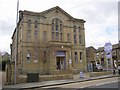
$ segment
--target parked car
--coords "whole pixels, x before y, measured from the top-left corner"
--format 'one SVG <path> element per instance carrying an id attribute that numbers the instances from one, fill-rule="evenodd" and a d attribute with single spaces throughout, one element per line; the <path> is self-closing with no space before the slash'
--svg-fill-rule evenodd
<path id="1" fill-rule="evenodd" d="M 102 71 L 103 69 L 103 68 L 99 63 L 98 65 L 97 63 L 96 68 L 98 71 Z"/>

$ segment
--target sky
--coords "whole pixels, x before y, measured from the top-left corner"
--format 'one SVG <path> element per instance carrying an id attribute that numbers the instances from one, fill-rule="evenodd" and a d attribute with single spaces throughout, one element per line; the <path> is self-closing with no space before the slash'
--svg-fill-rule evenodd
<path id="1" fill-rule="evenodd" d="M 53 7 L 58 6 L 64 10 L 69 14 L 75 18 L 82 19 L 83 19 L 86 21 L 85 26 L 85 33 L 86 47 L 93 46 L 97 49 L 98 47 L 102 47 L 106 44 L 104 43 L 110 42 L 113 44 L 119 43 L 118 42 L 118 1 L 120 0 L 19 0 L 19 10 L 25 10 L 37 12 L 41 12 L 45 10 L 49 9 Z M 0 0 L 0 13 L 1 11 L 0 18 L 0 39 L 1 43 L 0 44 L 0 51 L 7 51 L 9 54 L 10 52 L 10 44 L 12 43 L 12 39 L 11 38 L 16 25 L 17 4 L 17 0 Z"/>

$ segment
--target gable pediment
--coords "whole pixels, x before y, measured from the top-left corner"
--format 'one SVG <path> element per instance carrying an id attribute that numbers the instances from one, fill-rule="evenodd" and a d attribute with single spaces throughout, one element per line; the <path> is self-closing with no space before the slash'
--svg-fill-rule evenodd
<path id="1" fill-rule="evenodd" d="M 41 12 L 40 15 L 45 16 L 50 13 L 54 13 L 52 14 L 56 15 L 59 14 L 57 15 L 62 14 L 64 15 L 70 19 L 73 19 L 73 17 L 62 9 L 60 7 L 56 6 L 57 7 L 54 7 L 45 11 Z"/>
<path id="2" fill-rule="evenodd" d="M 72 22 L 70 21 L 76 22 L 80 22 L 84 23 L 85 21 L 82 19 L 73 18 L 73 17 L 62 9 L 60 7 L 56 6 L 57 7 L 54 7 L 50 9 L 46 10 L 42 12 L 36 12 L 28 11 L 24 11 L 24 14 L 28 15 L 29 17 L 29 15 L 32 16 L 36 16 L 41 17 L 41 21 L 44 22 L 45 18 L 47 20 L 49 20 L 49 24 L 53 18 L 59 18 L 64 21 L 64 23 L 69 24 Z M 46 22 L 47 22 L 47 21 L 46 20 Z M 70 23 L 68 23 L 68 22 L 69 22 Z"/>

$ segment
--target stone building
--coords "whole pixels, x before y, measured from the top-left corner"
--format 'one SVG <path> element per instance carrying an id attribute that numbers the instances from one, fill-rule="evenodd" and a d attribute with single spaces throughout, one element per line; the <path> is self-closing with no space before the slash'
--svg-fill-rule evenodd
<path id="1" fill-rule="evenodd" d="M 99 47 L 97 50 L 96 56 L 96 60 L 100 62 L 101 66 L 105 69 L 107 68 L 107 64 L 108 64 L 108 69 L 112 69 L 113 67 L 116 68 L 117 68 L 117 62 L 119 59 L 119 44 L 113 44 L 112 47 L 112 54 L 111 52 L 112 57 L 108 59 L 107 60 L 106 53 L 104 51 L 104 47 Z M 109 63 L 107 63 L 107 62 L 108 62 Z"/>
<path id="2" fill-rule="evenodd" d="M 93 71 L 93 65 L 95 61 L 96 63 L 96 52 L 97 52 L 95 48 L 92 46 L 88 47 L 86 49 L 86 60 L 88 68 L 88 71 Z"/>
<path id="3" fill-rule="evenodd" d="M 62 9 L 57 6 L 52 8 L 45 11 L 38 13 L 40 12 L 24 11 L 19 11 L 19 21 L 15 30 L 12 37 L 11 52 L 12 55 L 11 58 L 12 61 L 15 61 L 16 55 L 15 56 L 16 47 L 15 46 L 17 42 L 17 58 L 18 56 L 17 63 L 17 70 L 18 75 L 20 74 L 35 73 L 39 73 L 40 75 L 49 74 L 55 74 L 58 72 L 63 72 L 63 74 L 68 72 L 68 70 L 73 71 L 79 72 L 80 71 L 86 71 L 86 59 L 85 40 L 85 30 L 84 26 L 85 20 L 81 19 L 74 18 Z M 18 30 L 18 40 L 16 40 L 16 30 Z"/>
<path id="4" fill-rule="evenodd" d="M 86 60 L 88 68 L 88 71 L 90 71 L 90 69 L 93 69 L 93 64 L 96 62 L 100 64 L 104 70 L 108 70 L 106 69 L 110 70 L 114 68 L 117 68 L 118 64 L 118 61 L 120 56 L 120 52 L 118 51 L 120 51 L 119 46 L 119 44 L 113 44 L 112 47 L 112 52 L 111 55 L 113 56 L 108 59 L 106 56 L 106 54 L 104 50 L 104 47 L 100 47 L 97 49 L 96 49 L 92 46 L 86 48 Z"/>

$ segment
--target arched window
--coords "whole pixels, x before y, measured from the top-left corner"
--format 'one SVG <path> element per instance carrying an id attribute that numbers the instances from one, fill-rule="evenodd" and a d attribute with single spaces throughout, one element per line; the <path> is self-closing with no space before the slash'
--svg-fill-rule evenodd
<path id="1" fill-rule="evenodd" d="M 62 41 L 62 34 L 63 24 L 62 20 L 58 18 L 54 18 L 52 21 L 52 40 Z"/>

